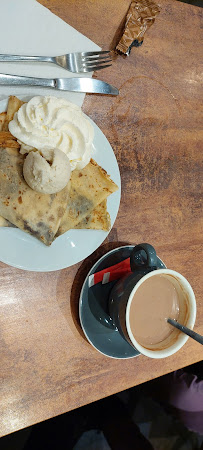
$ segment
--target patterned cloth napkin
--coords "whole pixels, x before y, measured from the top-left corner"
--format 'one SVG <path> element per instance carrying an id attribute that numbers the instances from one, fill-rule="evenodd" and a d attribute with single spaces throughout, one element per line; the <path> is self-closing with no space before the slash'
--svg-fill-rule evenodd
<path id="1" fill-rule="evenodd" d="M 52 13 L 46 8 L 34 0 L 7 0 L 1 2 L 0 27 L 0 54 L 38 55 L 55 56 L 71 52 L 84 51 L 96 51 L 100 49 L 97 45 Z M 31 62 L 18 63 L 0 62 L 0 73 L 18 75 L 49 78 L 87 76 L 91 77 L 92 73 L 84 74 L 74 74 L 52 64 Z M 10 95 L 25 95 L 29 96 L 38 95 L 52 95 L 65 98 L 81 106 L 86 95 L 82 93 L 72 93 L 63 91 L 56 91 L 52 89 L 48 89 L 33 87 L 0 86 L 0 101 Z"/>

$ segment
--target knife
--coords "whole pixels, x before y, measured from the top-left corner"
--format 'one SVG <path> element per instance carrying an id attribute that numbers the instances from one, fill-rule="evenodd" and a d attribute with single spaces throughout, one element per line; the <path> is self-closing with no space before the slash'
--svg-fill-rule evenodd
<path id="1" fill-rule="evenodd" d="M 60 90 L 78 92 L 103 94 L 116 95 L 120 94 L 117 88 L 103 81 L 87 77 L 63 78 L 49 79 L 51 78 L 37 78 L 33 77 L 19 76 L 4 74 L 0 74 L 0 85 L 12 85 L 21 86 L 25 85 L 30 86 L 38 86 L 46 88 L 46 87 Z"/>

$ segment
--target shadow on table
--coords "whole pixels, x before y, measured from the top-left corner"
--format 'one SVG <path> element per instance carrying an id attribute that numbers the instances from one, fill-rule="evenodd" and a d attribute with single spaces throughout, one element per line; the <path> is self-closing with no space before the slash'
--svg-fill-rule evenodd
<path id="1" fill-rule="evenodd" d="M 74 279 L 72 286 L 70 297 L 70 302 L 72 318 L 75 326 L 77 330 L 84 339 L 86 339 L 83 332 L 81 328 L 79 316 L 79 302 L 81 290 L 86 277 L 88 273 L 94 264 L 104 255 L 110 251 L 119 247 L 127 245 L 132 245 L 128 243 L 123 241 L 118 241 L 116 242 L 108 242 L 101 246 L 92 254 L 88 258 L 84 260 L 77 272 Z"/>

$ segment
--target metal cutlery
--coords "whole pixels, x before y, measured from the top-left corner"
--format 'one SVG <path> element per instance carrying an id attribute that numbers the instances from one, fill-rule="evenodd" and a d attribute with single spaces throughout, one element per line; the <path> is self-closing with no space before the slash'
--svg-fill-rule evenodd
<path id="1" fill-rule="evenodd" d="M 84 73 L 102 69 L 111 66 L 110 62 L 112 61 L 109 51 L 99 51 L 97 52 L 81 52 L 71 53 L 59 56 L 28 56 L 20 55 L 0 54 L 0 61 L 15 62 L 23 62 L 28 61 L 32 62 L 34 61 L 52 63 L 57 65 L 71 72 L 76 73 Z"/>
<path id="2" fill-rule="evenodd" d="M 0 74 L 0 85 L 7 85 L 24 86 L 24 85 L 31 86 L 37 86 L 47 88 L 51 88 L 60 90 L 78 92 L 103 94 L 116 95 L 120 94 L 117 88 L 103 81 L 95 79 L 89 78 L 81 78 L 77 77 L 73 78 L 58 78 L 54 79 L 46 78 L 37 78 L 33 77 L 19 76 L 4 74 Z"/>

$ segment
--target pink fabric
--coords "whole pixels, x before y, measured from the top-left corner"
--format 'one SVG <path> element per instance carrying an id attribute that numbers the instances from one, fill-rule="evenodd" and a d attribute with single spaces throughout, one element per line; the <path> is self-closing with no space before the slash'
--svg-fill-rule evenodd
<path id="1" fill-rule="evenodd" d="M 186 427 L 193 431 L 203 435 L 203 379 L 196 376 L 181 369 L 156 380 L 154 380 L 153 386 L 153 398 L 163 402 L 173 407 L 174 412 Z"/>
<path id="2" fill-rule="evenodd" d="M 175 407 L 186 411 L 195 412 L 203 412 L 203 380 L 198 380 L 197 376 L 189 373 L 184 372 L 184 370 L 177 370 L 172 375 L 171 388 L 169 392 L 169 402 Z"/>

